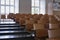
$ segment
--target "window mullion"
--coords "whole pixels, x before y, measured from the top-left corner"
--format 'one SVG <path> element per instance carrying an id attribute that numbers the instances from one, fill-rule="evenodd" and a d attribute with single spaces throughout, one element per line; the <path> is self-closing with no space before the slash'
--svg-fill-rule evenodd
<path id="1" fill-rule="evenodd" d="M 39 15 L 40 13 L 40 0 L 39 1 Z"/>
<path id="2" fill-rule="evenodd" d="M 14 1 L 14 14 L 15 12 L 15 0 Z"/>
<path id="3" fill-rule="evenodd" d="M 5 1 L 5 7 L 4 5 L 5 9 L 4 8 L 5 12 L 4 11 L 5 15 L 5 19 L 6 17 L 6 10 L 7 12 L 6 7 L 6 0 Z"/>
<path id="4" fill-rule="evenodd" d="M 1 0 L 0 1 L 0 18 L 1 20 Z M 1 22 L 2 21 L 0 21 L 0 22 Z"/>
<path id="5" fill-rule="evenodd" d="M 3 7 L 5 7 L 5 15 L 6 13 L 6 6 Z M 5 1 L 5 5 L 6 5 L 6 0 Z"/>
<path id="6" fill-rule="evenodd" d="M 10 5 L 9 7 L 9 14 L 10 12 Z M 9 1 L 9 6 L 10 4 L 10 0 Z"/>
<path id="7" fill-rule="evenodd" d="M 34 15 L 35 13 L 35 0 L 34 1 Z"/>

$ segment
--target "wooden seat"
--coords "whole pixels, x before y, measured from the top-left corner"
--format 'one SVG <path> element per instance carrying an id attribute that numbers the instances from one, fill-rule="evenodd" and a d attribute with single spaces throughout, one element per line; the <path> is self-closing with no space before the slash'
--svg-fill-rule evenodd
<path id="1" fill-rule="evenodd" d="M 49 15 L 49 29 L 58 29 L 59 27 L 59 22 L 54 15 Z"/>
<path id="2" fill-rule="evenodd" d="M 49 30 L 45 29 L 45 25 L 43 24 L 33 24 L 33 28 L 34 28 L 36 34 L 36 38 L 38 39 L 35 40 L 41 39 L 39 38 L 44 38 L 48 36 L 48 31 Z"/>
<path id="3" fill-rule="evenodd" d="M 48 31 L 45 29 L 39 29 L 35 31 L 36 36 L 35 39 L 36 40 L 45 40 L 48 36 Z"/>
<path id="4" fill-rule="evenodd" d="M 1 15 L 1 19 L 5 19 L 5 15 Z"/>
<path id="5" fill-rule="evenodd" d="M 41 20 L 38 20 L 38 23 L 44 24 L 49 23 L 49 18 L 48 14 L 46 14 L 39 19 Z"/>
<path id="6" fill-rule="evenodd" d="M 49 15 L 49 23 L 54 24 L 60 23 L 58 21 L 54 16 L 55 15 Z"/>
<path id="7" fill-rule="evenodd" d="M 15 14 L 13 13 L 9 13 L 7 17 L 9 19 L 13 19 Z"/>
<path id="8" fill-rule="evenodd" d="M 36 23 L 34 24 L 33 25 L 33 29 L 36 30 L 41 29 L 45 29 L 45 25 L 44 24 L 40 24 Z"/>
<path id="9" fill-rule="evenodd" d="M 48 30 L 48 34 L 49 38 L 60 38 L 60 29 L 51 29 L 53 30 Z"/>
<path id="10" fill-rule="evenodd" d="M 34 21 L 30 20 L 26 20 L 25 22 L 27 31 L 28 30 L 32 30 L 33 29 L 33 25 Z"/>
<path id="11" fill-rule="evenodd" d="M 32 31 L 33 27 L 33 24 L 26 24 L 26 30 L 28 31 Z"/>
<path id="12" fill-rule="evenodd" d="M 33 15 L 33 19 L 36 20 L 40 20 L 40 19 L 43 15 L 42 14 L 36 15 L 37 14 Z"/>
<path id="13" fill-rule="evenodd" d="M 49 27 L 49 16 L 50 15 L 46 14 L 44 15 L 39 19 L 41 20 L 38 20 L 39 25 L 40 24 L 44 24 L 46 29 L 50 28 Z"/>
<path id="14" fill-rule="evenodd" d="M 39 29 L 37 30 L 36 31 L 36 37 L 40 38 L 45 37 L 49 36 L 48 35 L 48 33 L 46 29 Z"/>
<path id="15" fill-rule="evenodd" d="M 19 16 L 15 16 L 14 19 L 16 22 L 19 22 Z"/>
<path id="16" fill-rule="evenodd" d="M 25 18 L 19 18 L 19 24 L 21 25 L 25 25 Z"/>
<path id="17" fill-rule="evenodd" d="M 35 22 L 32 20 L 25 20 L 26 22 L 26 24 L 33 24 Z"/>
<path id="18" fill-rule="evenodd" d="M 27 20 L 30 20 L 30 17 L 29 16 L 25 16 L 26 21 Z"/>
<path id="19" fill-rule="evenodd" d="M 45 39 L 48 40 L 60 40 L 60 38 L 48 38 L 50 39 Z"/>
<path id="20" fill-rule="evenodd" d="M 60 29 L 59 24 L 49 24 L 49 29 L 59 29 L 59 27 Z"/>

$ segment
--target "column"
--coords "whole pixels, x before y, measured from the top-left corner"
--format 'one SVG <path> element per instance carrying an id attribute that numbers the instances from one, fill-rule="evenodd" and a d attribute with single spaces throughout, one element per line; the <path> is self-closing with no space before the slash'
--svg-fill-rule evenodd
<path id="1" fill-rule="evenodd" d="M 47 14 L 49 15 L 53 15 L 53 0 L 46 0 L 47 2 Z"/>

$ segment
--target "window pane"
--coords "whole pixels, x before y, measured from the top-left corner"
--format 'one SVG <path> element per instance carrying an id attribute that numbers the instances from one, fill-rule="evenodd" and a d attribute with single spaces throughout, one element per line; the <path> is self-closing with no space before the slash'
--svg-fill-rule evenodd
<path id="1" fill-rule="evenodd" d="M 14 0 L 10 0 L 10 5 L 14 5 Z"/>
<path id="2" fill-rule="evenodd" d="M 16 5 L 15 10 L 16 8 L 15 13 L 18 13 L 19 9 Z"/>
<path id="3" fill-rule="evenodd" d="M 6 6 L 6 14 L 9 14 L 9 6 Z"/>
<path id="4" fill-rule="evenodd" d="M 34 14 L 34 8 L 32 8 L 32 14 Z"/>
<path id="5" fill-rule="evenodd" d="M 14 13 L 14 7 L 12 6 L 10 6 L 10 13 Z"/>
<path id="6" fill-rule="evenodd" d="M 9 5 L 9 0 L 6 0 L 6 5 Z"/>
<path id="7" fill-rule="evenodd" d="M 0 4 L 1 10 L 0 8 L 2 15 L 4 12 L 4 14 L 8 13 L 6 14 L 11 13 L 18 13 L 19 11 L 19 0 L 1 0 L 1 6 Z"/>
<path id="8" fill-rule="evenodd" d="M 15 13 L 17 13 L 19 12 L 19 0 L 15 0 L 15 10 L 16 8 Z"/>
<path id="9" fill-rule="evenodd" d="M 4 14 L 5 12 L 5 7 L 3 6 L 1 6 L 1 13 Z"/>
<path id="10" fill-rule="evenodd" d="M 32 0 L 32 6 L 34 6 L 34 1 L 36 0 Z"/>
<path id="11" fill-rule="evenodd" d="M 45 0 L 41 0 L 40 3 L 40 12 L 41 14 L 45 14 L 45 7 L 46 9 L 45 4 Z"/>
<path id="12" fill-rule="evenodd" d="M 35 6 L 39 6 L 39 0 L 35 0 Z"/>
<path id="13" fill-rule="evenodd" d="M 39 8 L 35 8 L 35 11 L 34 12 L 38 14 L 39 14 Z"/>
<path id="14" fill-rule="evenodd" d="M 5 0 L 1 0 L 1 4 L 5 4 Z"/>

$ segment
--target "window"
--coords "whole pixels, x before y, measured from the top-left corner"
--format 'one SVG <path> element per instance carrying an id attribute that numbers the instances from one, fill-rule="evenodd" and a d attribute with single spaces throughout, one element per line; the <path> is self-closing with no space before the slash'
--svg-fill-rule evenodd
<path id="1" fill-rule="evenodd" d="M 32 9 L 31 7 L 32 14 L 36 14 L 34 13 L 39 14 L 45 14 L 45 9 L 46 5 L 45 0 L 32 0 Z"/>
<path id="2" fill-rule="evenodd" d="M 19 11 L 19 0 L 0 0 L 0 14 L 5 14 L 14 13 L 18 13 Z"/>

